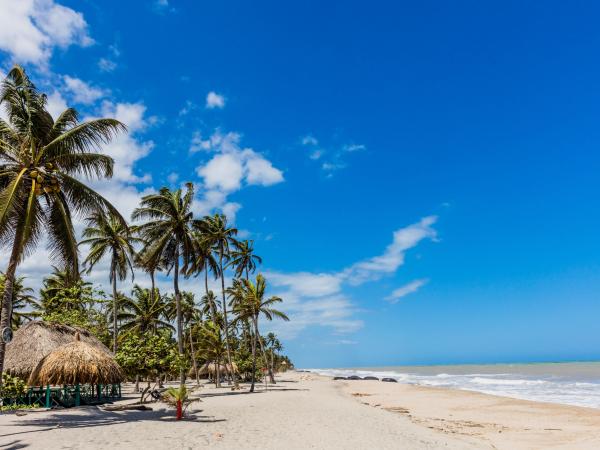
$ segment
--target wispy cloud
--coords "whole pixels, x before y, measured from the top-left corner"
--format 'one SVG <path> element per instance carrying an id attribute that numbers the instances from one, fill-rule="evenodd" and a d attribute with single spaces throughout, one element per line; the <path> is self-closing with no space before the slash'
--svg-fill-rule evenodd
<path id="1" fill-rule="evenodd" d="M 78 78 L 77 78 L 66 75 L 63 76 L 64 90 L 69 96 L 73 102 L 80 104 L 88 105 L 93 103 L 100 99 L 109 95 L 109 91 L 92 85 Z"/>
<path id="2" fill-rule="evenodd" d="M 117 67 L 117 63 L 107 58 L 100 58 L 98 62 L 98 68 L 103 72 L 113 72 Z"/>
<path id="3" fill-rule="evenodd" d="M 393 274 L 405 261 L 405 253 L 426 239 L 435 240 L 437 235 L 432 227 L 436 220 L 436 216 L 428 216 L 416 223 L 399 229 L 393 233 L 392 243 L 388 245 L 382 254 L 355 263 L 337 272 L 329 273 L 319 273 L 303 272 L 283 273 L 269 270 L 265 275 L 278 294 L 285 299 L 286 309 L 293 320 L 289 323 L 276 325 L 278 332 L 289 338 L 296 337 L 305 327 L 317 325 L 331 328 L 337 333 L 353 332 L 362 327 L 362 320 L 354 318 L 357 308 L 344 293 L 346 288 L 378 280 L 384 276 Z M 393 302 L 395 293 L 398 299 L 415 291 L 425 284 L 427 280 L 416 280 L 416 281 L 395 291 L 386 300 Z"/>
<path id="4" fill-rule="evenodd" d="M 412 293 L 416 292 L 429 281 L 426 279 L 418 279 L 420 280 L 415 280 L 409 283 L 394 290 L 390 295 L 385 298 L 385 300 L 393 304 L 397 303 L 400 299 Z"/>
<path id="5" fill-rule="evenodd" d="M 332 177 L 335 172 L 348 166 L 347 165 L 345 155 L 351 153 L 362 151 L 366 149 L 366 146 L 362 144 L 350 143 L 341 145 L 337 144 L 325 145 L 320 145 L 320 140 L 311 134 L 308 134 L 300 139 L 300 144 L 310 150 L 308 156 L 312 160 L 323 160 L 320 166 L 327 177 Z"/>

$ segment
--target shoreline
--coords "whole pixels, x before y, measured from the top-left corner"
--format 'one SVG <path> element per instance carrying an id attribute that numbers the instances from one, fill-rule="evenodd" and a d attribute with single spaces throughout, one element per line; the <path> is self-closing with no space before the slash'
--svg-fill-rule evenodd
<path id="1" fill-rule="evenodd" d="M 39 411 L 21 416 L 6 414 L 0 416 L 0 445 L 4 448 L 59 449 L 68 443 L 71 448 L 84 449 L 110 448 L 115 449 L 203 448 L 208 446 L 220 449 L 359 449 L 366 448 L 389 449 L 520 449 L 543 448 L 566 449 L 600 449 L 600 411 L 595 409 L 535 402 L 453 389 L 371 381 L 334 381 L 329 377 L 308 372 L 288 372 L 277 376 L 277 385 L 269 385 L 267 392 L 262 383 L 255 394 L 248 393 L 246 384 L 243 391 L 232 391 L 227 387 L 216 389 L 208 383 L 193 392 L 203 401 L 193 404 L 186 419 L 178 422 L 174 420 L 174 410 L 157 403 L 150 404 L 154 411 L 131 411 L 109 412 L 99 407 L 85 407 L 62 410 Z M 123 403 L 131 403 L 136 399 L 131 395 Z"/>

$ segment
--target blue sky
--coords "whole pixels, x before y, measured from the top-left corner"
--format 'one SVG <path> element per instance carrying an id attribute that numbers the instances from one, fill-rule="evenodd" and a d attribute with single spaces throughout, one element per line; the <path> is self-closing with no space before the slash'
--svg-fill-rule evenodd
<path id="1" fill-rule="evenodd" d="M 225 210 L 262 256 L 272 293 L 281 294 L 292 319 L 289 325 L 273 324 L 294 362 L 305 367 L 590 359 L 600 357 L 600 295 L 598 176 L 600 165 L 600 31 L 597 26 L 598 8 L 590 2 L 340 2 L 319 1 L 283 2 L 99 1 L 5 0 L 0 17 L 0 71 L 6 72 L 14 61 L 26 66 L 38 86 L 50 94 L 50 107 L 57 111 L 66 104 L 75 106 L 87 117 L 114 116 L 128 123 L 131 133 L 106 149 L 121 167 L 113 181 L 96 186 L 128 215 L 140 195 L 164 185 L 177 186 L 188 180 L 197 184 L 196 213 Z M 34 286 L 48 269 L 47 255 L 42 248 L 20 268 Z M 92 276 L 95 282 L 107 284 L 106 270 L 100 267 Z M 187 280 L 185 287 L 199 292 L 198 280 Z"/>

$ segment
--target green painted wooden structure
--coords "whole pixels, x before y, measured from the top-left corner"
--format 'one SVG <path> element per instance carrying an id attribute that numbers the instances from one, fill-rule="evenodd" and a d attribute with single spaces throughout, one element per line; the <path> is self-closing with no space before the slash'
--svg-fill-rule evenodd
<path id="1" fill-rule="evenodd" d="M 57 386 L 35 387 L 29 388 L 26 394 L 17 398 L 4 398 L 2 404 L 9 405 L 15 404 L 50 408 L 55 407 L 71 407 L 84 405 L 100 404 L 122 399 L 121 384 L 113 384 L 79 385 L 59 387 Z"/>

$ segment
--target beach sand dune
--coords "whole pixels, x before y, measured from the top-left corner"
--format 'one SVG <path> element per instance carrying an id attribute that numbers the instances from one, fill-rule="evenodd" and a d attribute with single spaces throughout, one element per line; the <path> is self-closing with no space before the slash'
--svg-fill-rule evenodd
<path id="1" fill-rule="evenodd" d="M 154 411 L 130 411 L 108 412 L 99 407 L 86 407 L 63 410 L 33 412 L 23 416 L 8 413 L 0 417 L 0 448 L 63 449 L 193 449 L 207 447 L 221 449 L 467 449 L 600 448 L 600 411 L 520 401 L 467 392 L 425 388 L 372 381 L 333 381 L 329 378 L 305 373 L 291 373 L 280 375 L 278 385 L 254 394 L 222 388 L 217 390 L 208 385 L 199 390 L 203 402 L 193 404 L 191 412 L 184 421 L 174 421 L 174 411 L 158 404 L 153 404 Z"/>

